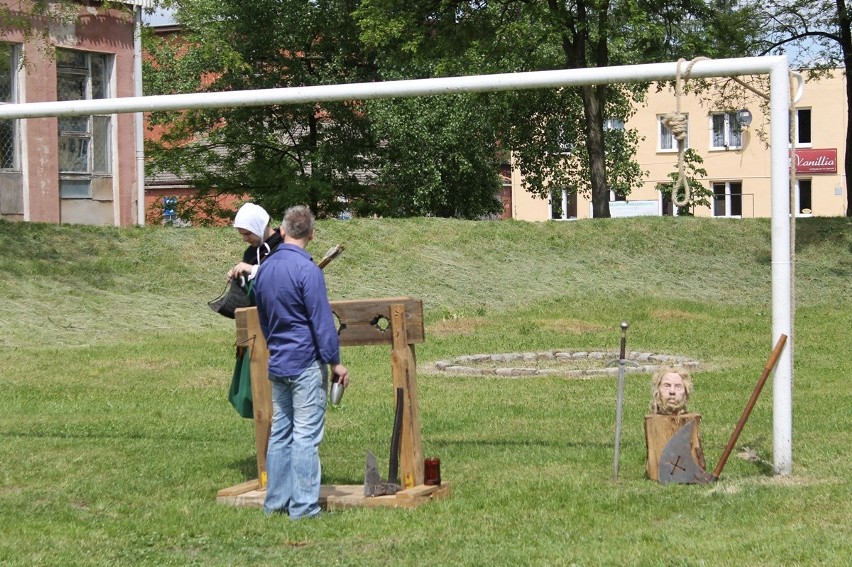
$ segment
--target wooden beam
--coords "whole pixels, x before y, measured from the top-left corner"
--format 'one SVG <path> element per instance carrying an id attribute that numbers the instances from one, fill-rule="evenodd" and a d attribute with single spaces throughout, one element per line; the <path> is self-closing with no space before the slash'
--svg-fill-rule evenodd
<path id="1" fill-rule="evenodd" d="M 253 410 L 255 431 L 256 455 L 259 480 L 263 489 L 266 485 L 266 458 L 272 418 L 271 384 L 268 378 L 268 365 L 269 353 L 265 339 L 261 331 L 256 307 L 235 309 L 237 345 L 248 346 L 251 350 L 250 366 Z"/>
<path id="2" fill-rule="evenodd" d="M 394 303 L 391 309 L 391 325 L 393 340 L 393 348 L 391 356 L 394 391 L 398 388 L 403 388 L 403 408 L 400 450 L 400 475 L 402 484 L 405 489 L 424 484 L 425 475 L 420 426 L 419 403 L 417 388 L 416 361 L 413 345 L 408 344 L 405 305 L 401 303 Z"/>
<path id="3" fill-rule="evenodd" d="M 403 422 L 400 446 L 400 477 L 405 488 L 424 484 L 424 461 L 421 438 L 414 344 L 424 342 L 422 301 L 405 297 L 339 301 L 330 302 L 340 325 L 339 333 L 341 346 L 393 344 L 391 359 L 394 393 L 398 387 L 403 388 Z M 266 460 L 272 417 L 271 385 L 268 379 L 268 348 L 260 328 L 257 307 L 236 309 L 237 344 L 249 346 L 252 350 L 250 360 L 258 476 L 264 488 L 266 481 Z"/>
<path id="4" fill-rule="evenodd" d="M 404 297 L 390 298 L 332 301 L 331 306 L 339 325 L 338 332 L 341 346 L 393 344 L 391 328 L 391 305 L 402 304 L 405 309 L 405 322 L 407 330 L 404 341 L 408 344 L 416 344 L 425 342 L 422 301 Z"/>

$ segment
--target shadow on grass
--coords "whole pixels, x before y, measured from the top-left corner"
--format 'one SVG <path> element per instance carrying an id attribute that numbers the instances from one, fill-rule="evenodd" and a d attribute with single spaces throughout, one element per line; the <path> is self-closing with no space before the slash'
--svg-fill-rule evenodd
<path id="1" fill-rule="evenodd" d="M 257 479 L 258 473 L 257 461 L 255 457 L 249 457 L 231 462 L 228 466 L 231 470 L 236 470 L 246 481 L 250 480 Z"/>

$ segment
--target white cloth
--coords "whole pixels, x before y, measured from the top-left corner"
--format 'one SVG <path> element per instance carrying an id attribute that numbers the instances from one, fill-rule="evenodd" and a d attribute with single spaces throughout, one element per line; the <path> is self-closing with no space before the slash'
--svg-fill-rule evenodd
<path id="1" fill-rule="evenodd" d="M 262 207 L 253 203 L 246 203 L 237 211 L 234 221 L 234 227 L 237 228 L 247 230 L 258 236 L 263 242 L 267 225 L 269 224 L 270 216 Z"/>

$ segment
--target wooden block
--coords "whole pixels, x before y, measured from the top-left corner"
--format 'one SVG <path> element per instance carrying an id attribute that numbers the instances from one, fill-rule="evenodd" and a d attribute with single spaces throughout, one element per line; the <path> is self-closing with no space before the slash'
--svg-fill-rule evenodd
<path id="1" fill-rule="evenodd" d="M 659 465 L 662 454 L 668 442 L 682 426 L 691 421 L 694 422 L 690 444 L 690 451 L 694 460 L 703 470 L 705 465 L 699 427 L 701 416 L 695 413 L 688 413 L 679 415 L 646 415 L 645 420 L 645 427 L 647 454 L 646 473 L 649 479 L 659 481 Z"/>
<path id="2" fill-rule="evenodd" d="M 410 500 L 425 497 L 435 492 L 441 487 L 438 485 L 420 485 L 401 491 L 396 494 L 397 499 Z"/>
<path id="3" fill-rule="evenodd" d="M 324 510 L 332 510 L 358 507 L 373 508 L 413 508 L 432 501 L 446 498 L 451 492 L 450 483 L 443 483 L 439 486 L 431 486 L 423 485 L 392 495 L 385 495 L 373 497 L 364 497 L 363 485 L 321 485 L 319 504 Z M 240 485 L 219 491 L 217 499 L 219 503 L 243 507 L 262 507 L 266 493 L 264 489 L 255 488 L 240 492 L 243 488 L 247 488 L 251 484 L 258 485 L 258 481 L 254 480 Z"/>
<path id="4" fill-rule="evenodd" d="M 407 345 L 425 342 L 422 301 L 405 297 L 372 299 L 332 301 L 331 306 L 339 324 L 339 338 L 341 346 L 392 344 L 393 340 L 391 328 L 391 307 L 395 304 L 402 304 L 405 308 L 406 333 L 405 338 Z"/>

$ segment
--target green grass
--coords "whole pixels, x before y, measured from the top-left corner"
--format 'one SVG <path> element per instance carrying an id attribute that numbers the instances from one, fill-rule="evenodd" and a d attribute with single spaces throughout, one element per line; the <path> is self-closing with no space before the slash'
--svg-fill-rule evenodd
<path id="1" fill-rule="evenodd" d="M 793 476 L 772 476 L 772 380 L 768 382 L 738 442 L 758 455 L 752 462 L 732 454 L 718 484 L 697 486 L 663 486 L 644 478 L 645 443 L 642 422 L 649 400 L 649 375 L 627 374 L 619 482 L 612 482 L 615 378 L 581 380 L 558 376 L 513 379 L 428 373 L 427 364 L 465 354 L 539 351 L 557 349 L 617 350 L 622 319 L 630 322 L 628 349 L 682 355 L 701 360 L 689 408 L 700 413 L 707 468 L 715 467 L 771 350 L 770 221 L 645 218 L 534 224 L 431 219 L 323 221 L 309 250 L 319 258 L 330 245 L 343 242 L 347 251 L 325 270 L 332 300 L 409 295 L 424 300 L 427 341 L 416 348 L 424 452 L 441 457 L 443 478 L 452 483 L 452 497 L 411 510 L 360 509 L 329 513 L 316 523 L 264 517 L 260 510 L 216 504 L 216 491 L 256 477 L 252 422 L 238 417 L 225 397 L 234 361 L 234 322 L 213 314 L 204 304 L 222 291 L 225 273 L 243 249 L 232 229 L 108 228 L 0 222 L 0 565 L 847 565 L 852 554 L 852 458 L 852 347 L 852 222 L 843 218 L 800 220 L 797 226 Z M 393 416 L 389 348 L 352 346 L 343 352 L 354 379 L 342 405 L 329 411 L 322 456 L 324 483 L 361 484 L 367 449 L 386 464 Z"/>

